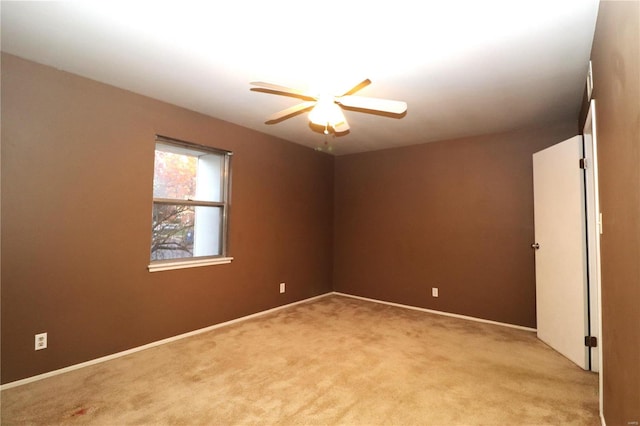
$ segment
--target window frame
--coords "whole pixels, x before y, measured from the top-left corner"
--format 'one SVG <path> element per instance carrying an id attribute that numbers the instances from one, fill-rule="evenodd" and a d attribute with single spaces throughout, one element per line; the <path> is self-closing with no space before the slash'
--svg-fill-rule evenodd
<path id="1" fill-rule="evenodd" d="M 221 201 L 203 201 L 192 198 L 182 199 L 153 197 L 152 204 L 152 213 L 156 204 L 213 207 L 221 208 L 220 254 L 207 256 L 196 256 L 172 259 L 156 260 L 149 260 L 148 270 L 151 272 L 187 268 L 229 263 L 234 259 L 229 254 L 229 222 L 231 199 L 231 159 L 234 152 L 208 146 L 185 141 L 161 135 L 156 135 L 154 145 L 154 165 L 155 163 L 155 154 L 159 144 L 173 146 L 192 151 L 219 155 L 222 157 L 220 174 L 221 184 Z M 153 231 L 152 229 L 151 241 L 153 241 Z M 155 181 L 155 166 L 153 176 Z"/>

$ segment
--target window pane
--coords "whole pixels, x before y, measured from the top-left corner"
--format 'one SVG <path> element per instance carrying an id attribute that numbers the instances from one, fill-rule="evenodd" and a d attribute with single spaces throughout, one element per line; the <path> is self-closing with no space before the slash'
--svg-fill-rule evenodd
<path id="1" fill-rule="evenodd" d="M 222 218 L 222 207 L 195 206 L 195 225 L 193 247 L 194 256 L 209 256 L 221 254 Z"/>
<path id="2" fill-rule="evenodd" d="M 195 216 L 195 210 L 193 206 L 177 205 L 154 204 L 153 212 L 152 235 L 151 260 L 157 260 L 193 257 L 193 239 Z"/>
<path id="3" fill-rule="evenodd" d="M 199 156 L 198 161 L 196 199 L 204 201 L 223 202 L 222 182 L 223 156 L 216 154 L 207 154 Z"/>
<path id="4" fill-rule="evenodd" d="M 210 256 L 221 255 L 222 207 L 192 206 L 173 204 L 154 204 L 153 214 L 151 260 L 161 260 L 187 258 L 198 256 Z"/>
<path id="5" fill-rule="evenodd" d="M 197 174 L 198 158 L 195 156 L 159 150 L 155 150 L 154 177 L 154 198 L 160 198 L 191 199 L 195 198 L 196 190 L 196 178 Z"/>

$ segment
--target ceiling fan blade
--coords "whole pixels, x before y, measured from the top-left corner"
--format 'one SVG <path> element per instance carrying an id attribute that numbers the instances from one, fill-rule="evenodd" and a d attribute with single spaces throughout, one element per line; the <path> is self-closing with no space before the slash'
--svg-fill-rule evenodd
<path id="1" fill-rule="evenodd" d="M 346 119 L 346 117 L 344 120 L 338 123 L 336 123 L 332 126 L 334 130 L 335 133 L 340 133 L 347 132 L 350 128 L 350 127 Z"/>
<path id="2" fill-rule="evenodd" d="M 367 97 L 346 95 L 348 96 L 336 97 L 336 102 L 346 107 L 348 107 L 386 112 L 396 114 L 402 114 L 407 110 L 407 106 L 406 102 L 391 100 Z"/>
<path id="3" fill-rule="evenodd" d="M 343 94 L 342 96 L 352 95 L 353 94 L 370 84 L 372 82 L 368 79 L 366 79 L 359 83 L 348 91 Z"/>
<path id="4" fill-rule="evenodd" d="M 316 104 L 316 101 L 306 101 L 280 111 L 275 113 L 268 117 L 267 123 L 277 122 L 291 116 L 301 112 L 312 107 Z"/>
<path id="5" fill-rule="evenodd" d="M 277 92 L 307 99 L 316 99 L 315 97 L 303 91 L 296 89 L 271 83 L 261 82 L 251 82 L 250 84 L 257 86 L 261 88 L 266 89 L 272 92 Z"/>

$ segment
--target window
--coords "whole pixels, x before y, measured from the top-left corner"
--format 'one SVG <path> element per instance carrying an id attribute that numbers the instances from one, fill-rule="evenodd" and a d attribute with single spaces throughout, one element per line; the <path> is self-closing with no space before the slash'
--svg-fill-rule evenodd
<path id="1" fill-rule="evenodd" d="M 227 231 L 230 183 L 230 152 L 157 136 L 156 141 L 154 169 L 151 255 L 150 271 L 155 271 L 224 263 L 229 263 L 232 259 L 227 256 Z"/>

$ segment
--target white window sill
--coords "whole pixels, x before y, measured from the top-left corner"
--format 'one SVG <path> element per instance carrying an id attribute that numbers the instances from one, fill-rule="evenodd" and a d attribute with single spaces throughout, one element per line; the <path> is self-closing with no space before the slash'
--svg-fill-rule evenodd
<path id="1" fill-rule="evenodd" d="M 154 263 L 148 265 L 149 272 L 155 272 L 169 270 L 189 268 L 205 266 L 231 263 L 234 257 L 223 257 L 221 258 L 210 258 L 191 260 L 182 260 Z"/>

